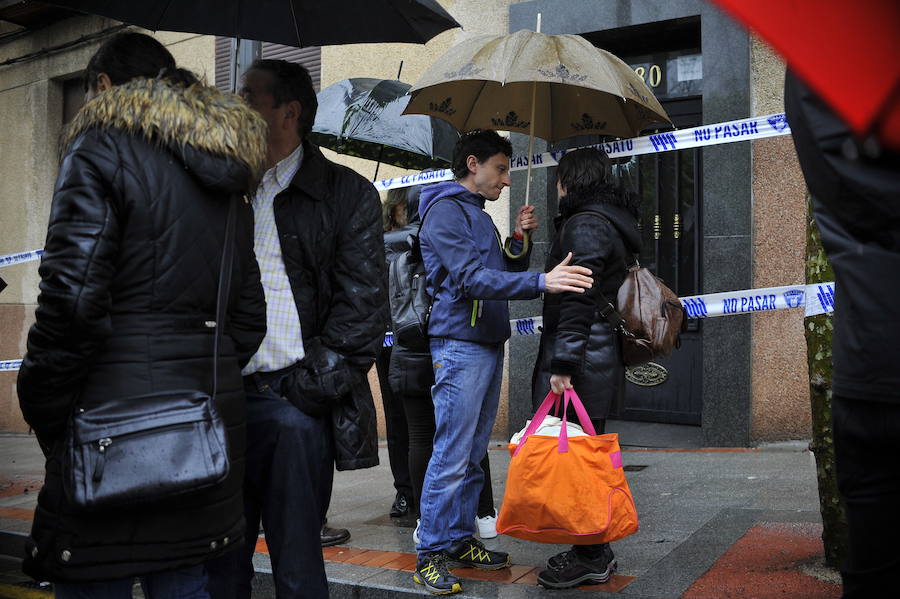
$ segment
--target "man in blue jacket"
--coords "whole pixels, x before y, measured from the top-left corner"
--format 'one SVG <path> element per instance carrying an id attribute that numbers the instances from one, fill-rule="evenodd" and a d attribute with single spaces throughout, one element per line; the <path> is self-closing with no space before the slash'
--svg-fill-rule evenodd
<path id="1" fill-rule="evenodd" d="M 421 518 L 415 581 L 434 594 L 447 594 L 461 591 L 459 580 L 448 569 L 461 566 L 492 570 L 509 567 L 509 554 L 488 550 L 473 536 L 478 497 L 484 479 L 479 463 L 485 454 L 496 414 L 503 371 L 504 343 L 510 336 L 508 299 L 534 299 L 542 293 L 581 292 L 592 285 L 589 269 L 569 265 L 571 254 L 549 273 L 526 272 L 531 251 L 522 252 L 524 234 L 538 227 L 531 205 L 518 210 L 515 233 L 504 249 L 491 217 L 484 210 L 485 202 L 497 200 L 504 187 L 510 186 L 509 167 L 511 144 L 495 132 L 482 130 L 464 135 L 455 147 L 452 164 L 455 181 L 432 185 L 421 191 L 419 211 L 423 221 L 420 237 L 429 290 L 434 298 L 428 333 L 435 377 L 432 393 L 436 429 L 433 452 L 425 478 L 420 505 Z"/>

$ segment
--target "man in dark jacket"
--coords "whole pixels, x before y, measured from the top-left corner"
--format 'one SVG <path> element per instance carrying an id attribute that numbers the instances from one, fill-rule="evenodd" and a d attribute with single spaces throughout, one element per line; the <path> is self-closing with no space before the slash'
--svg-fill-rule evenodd
<path id="1" fill-rule="evenodd" d="M 900 543 L 900 469 L 895 462 L 900 446 L 900 296 L 900 153 L 880 147 L 874 137 L 864 142 L 855 137 L 846 123 L 795 75 L 789 71 L 785 86 L 785 106 L 800 163 L 813 200 L 813 207 L 822 242 L 835 273 L 836 290 L 833 343 L 833 433 L 838 484 L 847 515 L 849 538 L 848 556 L 842 567 L 844 598 L 900 597 Z"/>
<path id="2" fill-rule="evenodd" d="M 314 123 L 317 104 L 311 78 L 303 67 L 281 60 L 256 61 L 245 76 L 241 95 L 268 122 L 268 169 L 254 197 L 255 242 L 267 304 L 268 334 L 243 372 L 248 402 L 247 432 L 248 448 L 245 505 L 248 535 L 237 565 L 221 560 L 212 566 L 211 593 L 214 598 L 233 597 L 249 598 L 255 540 L 253 533 L 262 518 L 278 597 L 328 597 L 321 547 L 324 536 L 329 533 L 337 543 L 349 537 L 348 531 L 332 531 L 323 527 L 331 492 L 334 463 L 340 470 L 371 467 L 378 463 L 374 405 L 366 376 L 383 342 L 386 318 L 385 271 L 379 196 L 372 185 L 353 171 L 326 160 L 319 149 L 304 139 Z"/>
<path id="3" fill-rule="evenodd" d="M 450 564 L 493 570 L 509 566 L 508 554 L 489 550 L 473 537 L 479 492 L 484 481 L 480 463 L 486 452 L 497 409 L 503 370 L 504 342 L 510 337 L 508 299 L 534 299 L 542 293 L 582 292 L 591 286 L 590 269 L 566 266 L 571 255 L 549 273 L 525 272 L 531 252 L 522 252 L 524 234 L 539 226 L 530 205 L 519 209 L 514 236 L 505 252 L 491 217 L 484 210 L 485 201 L 495 201 L 509 184 L 510 142 L 492 131 L 475 131 L 461 137 L 454 151 L 452 166 L 456 181 L 427 186 L 421 194 L 419 211 L 423 221 L 420 237 L 429 290 L 434 299 L 428 333 L 435 377 L 432 393 L 436 429 L 433 451 L 424 482 L 420 504 L 421 519 L 415 580 L 431 593 L 444 594 L 461 591 L 459 579 L 448 572 Z"/>

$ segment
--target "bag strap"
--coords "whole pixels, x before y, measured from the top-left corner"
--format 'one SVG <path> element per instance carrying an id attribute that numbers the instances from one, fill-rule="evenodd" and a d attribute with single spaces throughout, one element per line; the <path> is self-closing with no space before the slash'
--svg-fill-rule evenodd
<path id="1" fill-rule="evenodd" d="M 238 197 L 232 197 L 229 201 L 229 208 L 227 217 L 223 251 L 220 265 L 216 305 L 216 314 L 214 324 L 213 374 L 211 398 L 215 399 L 217 391 L 218 358 L 220 342 L 226 319 L 226 311 L 230 289 L 234 256 L 235 219 Z"/>
<path id="2" fill-rule="evenodd" d="M 420 221 L 416 237 L 419 238 L 421 234 L 422 227 L 424 226 L 425 219 L 433 207 L 441 201 L 446 200 L 451 200 L 458 206 L 464 217 L 468 225 L 471 227 L 471 221 L 465 210 L 456 198 L 456 196 L 446 196 L 435 201 L 427 208 Z M 439 277 L 435 279 L 434 288 L 436 293 L 442 283 L 450 273 L 445 268 L 444 271 Z"/>
<path id="3" fill-rule="evenodd" d="M 550 410 L 558 400 L 560 396 L 550 391 L 534 414 L 530 423 L 523 434 L 513 455 L 513 457 L 518 455 L 528 438 L 533 435 L 543 422 L 544 418 L 549 414 Z"/>
<path id="4" fill-rule="evenodd" d="M 596 436 L 596 431 L 583 404 L 574 389 L 565 389 L 563 396 L 563 413 L 562 422 L 558 446 L 559 453 L 564 453 L 568 451 L 567 412 L 570 402 L 575 410 L 576 415 L 583 430 L 592 436 Z"/>

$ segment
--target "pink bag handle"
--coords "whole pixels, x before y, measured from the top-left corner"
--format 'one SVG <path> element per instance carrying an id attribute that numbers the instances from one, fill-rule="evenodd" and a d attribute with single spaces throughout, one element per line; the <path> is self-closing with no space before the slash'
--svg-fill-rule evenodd
<path id="1" fill-rule="evenodd" d="M 521 449 L 528 437 L 534 434 L 550 411 L 554 404 L 558 405 L 560 396 L 551 391 L 547 395 L 538 408 L 532 418 L 531 422 L 528 426 L 523 434 L 513 455 L 514 458 Z"/>
<path id="2" fill-rule="evenodd" d="M 568 451 L 567 410 L 570 402 L 574 408 L 582 429 L 591 436 L 596 435 L 596 432 L 584 406 L 574 389 L 566 389 L 564 392 L 564 403 L 562 421 L 558 445 L 558 449 L 559 453 L 564 453 Z"/>
<path id="3" fill-rule="evenodd" d="M 593 436 L 596 432 L 582 403 L 573 389 L 566 389 L 563 395 L 563 415 L 558 447 L 560 453 L 568 452 L 568 438 L 566 422 L 566 415 L 568 404 L 572 403 L 583 430 Z M 551 408 L 555 407 L 557 415 L 561 396 L 550 391 L 535 413 L 529 425 L 524 432 L 513 455 L 514 458 L 522 448 L 528 437 L 534 434 L 543 422 L 544 418 L 549 414 Z"/>

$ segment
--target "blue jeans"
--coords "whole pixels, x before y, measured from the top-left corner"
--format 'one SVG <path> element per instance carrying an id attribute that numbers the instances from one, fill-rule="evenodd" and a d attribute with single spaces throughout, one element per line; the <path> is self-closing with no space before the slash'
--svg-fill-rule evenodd
<path id="1" fill-rule="evenodd" d="M 252 562 L 261 519 L 271 561 L 277 597 L 328 598 L 328 589 L 324 566 L 320 532 L 331 491 L 334 468 L 333 446 L 330 416 L 316 417 L 305 414 L 282 397 L 287 371 L 278 374 L 252 375 L 244 378 L 247 401 L 247 441 L 244 501 L 247 530 L 243 547 L 208 562 L 210 596 L 214 599 L 249 599 L 251 595 L 251 580 L 254 574 Z"/>
<path id="2" fill-rule="evenodd" d="M 443 338 L 432 338 L 430 344 L 436 383 L 432 388 L 436 427 L 433 452 L 426 473 L 420 502 L 421 520 L 417 552 L 422 555 L 446 549 L 454 542 L 474 535 L 477 506 L 484 476 L 479 463 L 486 453 L 498 406 L 504 354 L 504 344 L 486 344 Z"/>
<path id="3" fill-rule="evenodd" d="M 146 599 L 210 599 L 206 589 L 207 579 L 203 565 L 150 574 L 141 577 L 141 585 Z M 119 580 L 91 583 L 60 583 L 54 584 L 55 598 L 60 599 L 131 599 L 134 578 L 128 578 Z"/>

